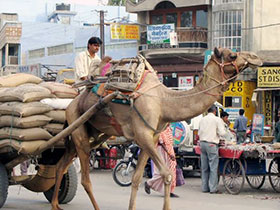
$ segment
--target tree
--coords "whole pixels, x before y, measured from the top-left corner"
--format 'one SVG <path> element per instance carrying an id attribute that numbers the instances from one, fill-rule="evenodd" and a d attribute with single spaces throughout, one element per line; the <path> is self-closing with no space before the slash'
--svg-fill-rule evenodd
<path id="1" fill-rule="evenodd" d="M 126 0 L 109 0 L 108 3 L 108 5 L 115 6 L 125 6 L 126 4 Z"/>

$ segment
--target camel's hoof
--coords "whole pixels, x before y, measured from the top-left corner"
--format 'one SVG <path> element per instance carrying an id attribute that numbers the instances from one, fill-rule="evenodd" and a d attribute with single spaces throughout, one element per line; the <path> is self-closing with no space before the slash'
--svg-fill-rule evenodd
<path id="1" fill-rule="evenodd" d="M 64 209 L 60 208 L 57 204 L 55 207 L 52 207 L 52 210 L 62 210 Z"/>

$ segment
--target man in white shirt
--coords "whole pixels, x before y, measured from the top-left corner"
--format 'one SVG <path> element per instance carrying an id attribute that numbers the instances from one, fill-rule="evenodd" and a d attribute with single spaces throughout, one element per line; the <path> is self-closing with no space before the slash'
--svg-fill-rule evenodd
<path id="1" fill-rule="evenodd" d="M 86 80 L 91 73 L 90 70 L 96 63 L 97 67 L 101 61 L 101 60 L 97 54 L 99 50 L 100 45 L 102 44 L 102 40 L 100 38 L 96 37 L 91 37 L 88 41 L 87 50 L 80 53 L 79 54 L 75 59 L 75 80 L 76 82 Z"/>
<path id="2" fill-rule="evenodd" d="M 213 104 L 208 110 L 208 114 L 204 117 L 200 121 L 198 133 L 200 142 L 201 152 L 201 168 L 202 188 L 202 192 L 218 193 L 217 185 L 218 187 L 218 170 L 219 158 L 218 147 L 220 136 L 226 135 L 226 131 L 222 120 L 218 117 L 216 117 L 216 108 Z"/>

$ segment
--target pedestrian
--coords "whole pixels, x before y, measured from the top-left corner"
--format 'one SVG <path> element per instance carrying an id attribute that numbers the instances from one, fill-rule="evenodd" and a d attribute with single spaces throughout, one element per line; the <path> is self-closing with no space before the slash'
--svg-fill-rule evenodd
<path id="1" fill-rule="evenodd" d="M 234 129 L 236 130 L 237 139 L 237 143 L 239 144 L 244 142 L 245 141 L 245 137 L 247 128 L 247 124 L 248 120 L 247 117 L 244 116 L 244 111 L 245 113 L 244 109 L 240 109 L 239 112 L 239 116 L 235 121 L 234 125 Z"/>
<path id="2" fill-rule="evenodd" d="M 275 142 L 280 142 L 280 108 L 278 111 L 278 121 L 275 125 L 274 135 L 275 139 Z"/>
<path id="3" fill-rule="evenodd" d="M 99 50 L 100 45 L 102 44 L 102 40 L 100 38 L 96 37 L 92 37 L 88 40 L 87 49 L 87 50 L 80 53 L 76 56 L 75 61 L 75 81 L 77 82 L 82 81 L 88 79 L 89 76 L 91 72 L 90 71 L 92 65 L 93 67 L 93 64 L 99 65 L 101 61 L 100 57 L 97 54 Z"/>
<path id="4" fill-rule="evenodd" d="M 179 197 L 178 195 L 174 194 L 174 192 L 176 185 L 176 162 L 175 155 L 173 147 L 173 141 L 172 130 L 170 126 L 168 126 L 164 131 L 160 133 L 159 142 L 157 148 L 158 151 L 164 161 L 169 169 L 171 173 L 172 177 L 170 193 L 170 197 Z M 145 182 L 145 191 L 148 195 L 149 194 L 151 193 L 150 189 L 154 189 L 153 190 L 158 192 L 164 194 L 164 180 L 163 180 L 157 167 L 155 165 L 153 168 L 153 177 Z"/>
<path id="5" fill-rule="evenodd" d="M 230 122 L 228 118 L 229 116 L 230 115 L 226 112 L 224 110 L 221 114 L 221 118 L 223 121 L 225 127 L 226 133 L 225 135 L 221 137 L 220 142 L 221 143 L 224 145 L 230 143 L 230 144 L 234 143 L 235 145 L 236 141 L 236 136 L 234 130 L 229 127 L 230 126 Z"/>
<path id="6" fill-rule="evenodd" d="M 203 192 L 218 193 L 218 169 L 219 159 L 218 146 L 221 136 L 226 135 L 225 127 L 221 118 L 217 117 L 216 114 L 217 111 L 215 105 L 212 105 L 208 110 L 208 114 L 202 118 L 199 124 L 199 128 L 198 133 L 200 141 L 201 155 L 201 167 L 202 189 Z"/>

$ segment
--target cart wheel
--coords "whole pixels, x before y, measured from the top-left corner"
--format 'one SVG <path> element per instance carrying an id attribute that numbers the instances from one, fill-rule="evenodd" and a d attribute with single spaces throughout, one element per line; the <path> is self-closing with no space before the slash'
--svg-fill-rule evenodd
<path id="1" fill-rule="evenodd" d="M 74 165 L 70 165 L 70 166 L 67 172 L 63 177 L 60 188 L 58 198 L 60 204 L 65 204 L 71 201 L 75 196 L 77 188 L 77 174 Z M 52 188 L 45 192 L 44 193 L 45 196 L 48 201 L 51 202 L 54 191 L 54 187 L 56 186 L 53 186 Z"/>
<path id="2" fill-rule="evenodd" d="M 263 185 L 265 181 L 265 176 L 259 175 L 254 175 L 250 176 L 246 176 L 246 179 L 251 188 L 256 189 L 260 189 Z"/>
<path id="3" fill-rule="evenodd" d="M 280 159 L 276 158 L 274 158 L 271 162 L 269 166 L 269 180 L 272 187 L 275 191 L 279 193 L 280 191 Z"/>
<path id="4" fill-rule="evenodd" d="M 226 189 L 230 194 L 235 194 L 233 195 L 239 194 L 241 190 L 243 187 L 245 179 L 245 171 L 243 166 L 240 160 L 234 159 L 228 159 L 225 163 L 223 170 L 223 182 Z"/>
<path id="5" fill-rule="evenodd" d="M 1 209 L 4 204 L 7 198 L 8 192 L 8 188 L 9 184 L 8 181 L 8 177 L 7 172 L 3 164 L 1 162 L 0 165 L 0 207 Z"/>

